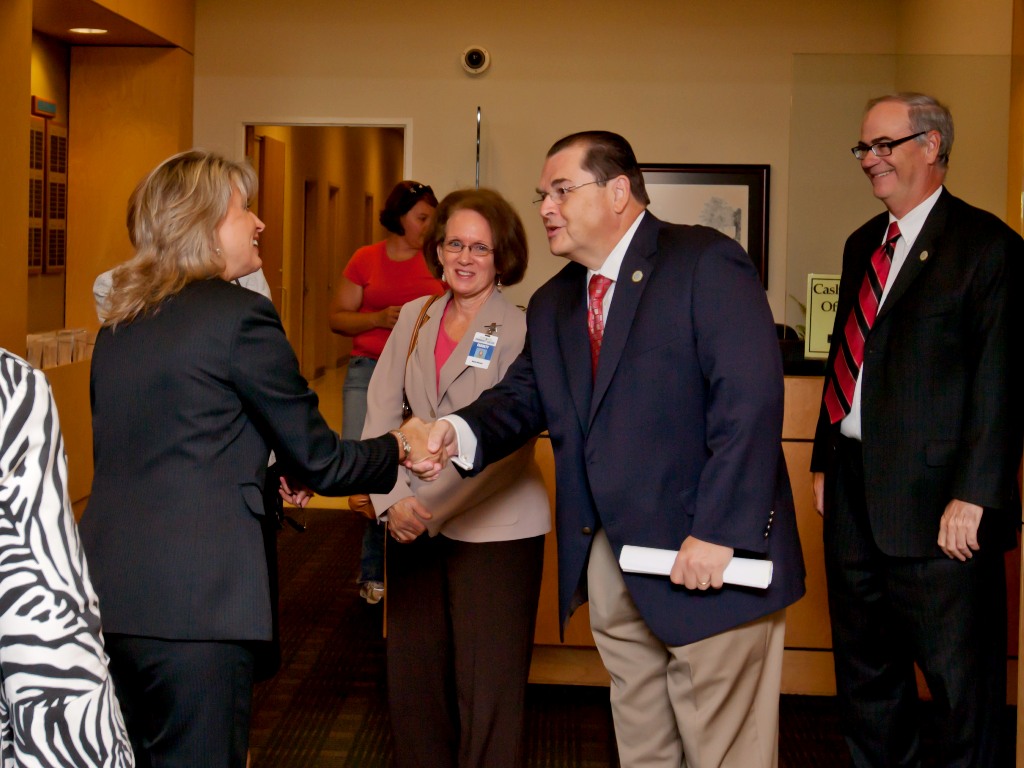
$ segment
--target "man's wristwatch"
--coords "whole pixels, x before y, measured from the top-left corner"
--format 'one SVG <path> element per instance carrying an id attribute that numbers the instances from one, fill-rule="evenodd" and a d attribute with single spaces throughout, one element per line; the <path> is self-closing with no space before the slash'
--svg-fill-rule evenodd
<path id="1" fill-rule="evenodd" d="M 405 454 L 399 457 L 399 461 L 403 462 L 411 456 L 412 447 L 407 438 L 401 430 L 393 430 L 392 433 L 398 438 L 404 453 Z"/>

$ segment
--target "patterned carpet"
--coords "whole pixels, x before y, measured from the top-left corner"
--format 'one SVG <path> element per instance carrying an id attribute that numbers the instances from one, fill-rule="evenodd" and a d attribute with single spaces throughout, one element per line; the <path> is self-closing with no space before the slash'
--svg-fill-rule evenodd
<path id="1" fill-rule="evenodd" d="M 305 534 L 286 528 L 279 536 L 281 598 L 282 668 L 273 679 L 257 685 L 254 696 L 251 741 L 252 768 L 389 768 L 393 746 L 385 692 L 385 650 L 382 635 L 382 605 L 370 606 L 360 599 L 354 581 L 358 568 L 361 521 L 344 510 L 307 510 L 296 515 L 308 525 Z M 606 689 L 569 686 L 529 686 L 526 735 L 528 768 L 616 768 L 618 764 Z M 780 705 L 780 768 L 799 768 L 849 764 L 832 698 L 784 696 Z"/>
<path id="2" fill-rule="evenodd" d="M 382 634 L 383 605 L 369 606 L 359 598 L 355 583 L 361 534 L 360 521 L 342 510 L 309 510 L 296 516 L 308 525 L 304 534 L 286 528 L 279 536 L 281 588 L 282 668 L 273 679 L 256 685 L 250 748 L 253 768 L 388 768 L 393 746 L 385 693 L 385 649 Z M 617 764 L 606 689 L 546 687 L 529 690 L 530 719 L 526 736 L 532 768 L 604 768 Z"/>

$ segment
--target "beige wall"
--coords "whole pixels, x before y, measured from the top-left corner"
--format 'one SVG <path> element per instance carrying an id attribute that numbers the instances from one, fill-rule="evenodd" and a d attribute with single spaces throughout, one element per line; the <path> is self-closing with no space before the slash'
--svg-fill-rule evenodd
<path id="1" fill-rule="evenodd" d="M 858 141 L 863 107 L 869 98 L 886 92 L 911 90 L 935 93 L 953 110 L 956 126 L 956 136 L 946 182 L 951 192 L 1000 215 L 1006 214 L 1007 162 L 1009 127 L 1010 55 L 865 55 L 809 54 L 794 56 L 788 215 L 786 323 L 796 327 L 804 325 L 804 314 L 798 302 L 805 303 L 807 273 L 840 273 L 842 246 L 849 233 L 882 209 L 849 149 Z"/>
<path id="2" fill-rule="evenodd" d="M 1012 16 L 1014 0 L 983 0 L 979 2 L 959 0 L 902 0 L 890 6 L 890 11 L 877 18 L 886 19 L 897 29 L 897 52 L 905 54 L 1009 54 L 1012 35 Z"/>
<path id="3" fill-rule="evenodd" d="M 534 260 L 523 286 L 508 291 L 517 300 L 523 300 L 560 266 L 549 254 L 530 201 L 544 153 L 553 140 L 571 131 L 599 127 L 621 132 L 632 142 L 642 162 L 771 163 L 769 298 L 778 319 L 785 317 L 791 173 L 803 160 L 791 157 L 791 105 L 796 54 L 856 55 L 945 53 L 944 45 L 963 55 L 1008 57 L 1012 0 L 984 0 L 974 3 L 869 0 L 856 6 L 801 0 L 737 0 L 715 4 L 654 0 L 635 5 L 609 2 L 521 3 L 483 6 L 468 0 L 448 0 L 432 10 L 409 2 L 352 5 L 323 0 L 296 0 L 283 18 L 275 0 L 197 0 L 195 135 L 198 143 L 240 156 L 244 122 L 345 122 L 352 119 L 410 120 L 410 174 L 432 184 L 440 194 L 474 182 L 475 107 L 483 107 L 482 183 L 501 190 L 526 218 Z M 460 52 L 471 43 L 487 47 L 494 58 L 490 70 L 474 79 L 459 67 Z M 993 130 L 995 153 L 1005 149 L 1006 129 L 995 120 L 981 130 Z M 837 255 L 843 239 L 834 237 L 822 250 Z M 846 152 L 848 138 L 836 150 Z"/>

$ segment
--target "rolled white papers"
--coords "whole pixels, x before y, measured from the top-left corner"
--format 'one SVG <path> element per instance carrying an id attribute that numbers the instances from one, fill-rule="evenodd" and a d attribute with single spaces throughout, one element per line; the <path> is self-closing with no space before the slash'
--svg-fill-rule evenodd
<path id="1" fill-rule="evenodd" d="M 675 550 L 624 545 L 618 562 L 625 573 L 632 573 L 668 576 L 679 552 Z M 726 584 L 764 589 L 772 583 L 773 565 L 771 561 L 737 557 L 733 557 L 725 569 L 722 577 Z"/>

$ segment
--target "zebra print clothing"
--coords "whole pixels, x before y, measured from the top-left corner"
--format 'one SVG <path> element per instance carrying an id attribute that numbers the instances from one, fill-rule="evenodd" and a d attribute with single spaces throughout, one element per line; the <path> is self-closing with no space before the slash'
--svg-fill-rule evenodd
<path id="1" fill-rule="evenodd" d="M 45 375 L 0 347 L 0 767 L 9 768 L 24 766 L 129 767 L 135 764 L 104 653 L 97 596 L 92 587 L 67 493 L 67 463 L 55 405 Z"/>

